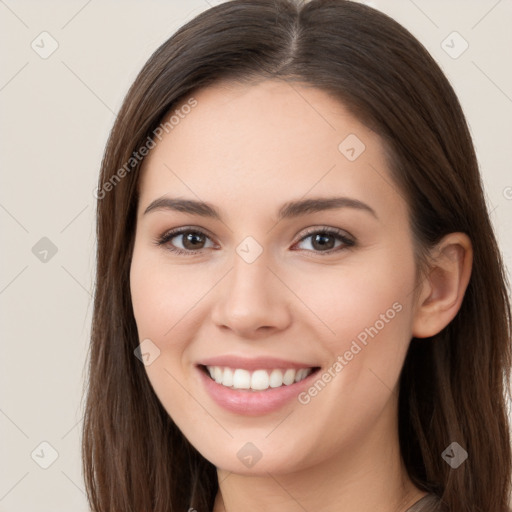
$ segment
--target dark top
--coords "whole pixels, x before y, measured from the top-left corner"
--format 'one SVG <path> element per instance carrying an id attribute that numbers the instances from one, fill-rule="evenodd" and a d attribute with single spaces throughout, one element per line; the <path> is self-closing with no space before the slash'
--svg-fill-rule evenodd
<path id="1" fill-rule="evenodd" d="M 405 512 L 440 512 L 440 500 L 435 494 L 429 493 L 422 498 L 409 508 Z"/>

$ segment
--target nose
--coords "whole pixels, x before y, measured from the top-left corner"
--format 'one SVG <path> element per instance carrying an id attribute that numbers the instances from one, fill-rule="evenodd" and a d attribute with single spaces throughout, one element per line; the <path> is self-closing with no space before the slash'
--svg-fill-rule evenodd
<path id="1" fill-rule="evenodd" d="M 273 332 L 285 329 L 290 324 L 291 318 L 290 306 L 291 302 L 291 293 L 283 283 L 269 267 L 266 259 L 262 254 L 255 262 L 249 263 L 235 253 L 232 269 L 219 284 L 212 312 L 212 321 L 221 329 L 228 329 L 240 337 L 249 338 L 256 338 L 263 335 L 267 336 Z"/>

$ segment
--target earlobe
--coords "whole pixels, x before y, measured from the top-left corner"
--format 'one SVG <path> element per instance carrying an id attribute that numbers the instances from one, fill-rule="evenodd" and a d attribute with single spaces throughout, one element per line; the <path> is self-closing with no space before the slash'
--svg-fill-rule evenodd
<path id="1" fill-rule="evenodd" d="M 415 314 L 412 329 L 412 335 L 417 338 L 423 338 L 432 336 L 438 333 L 451 322 L 459 310 L 470 279 L 473 259 L 473 251 L 471 241 L 465 233 L 450 233 L 443 238 L 432 251 L 429 269 L 421 284 L 421 289 L 415 307 Z"/>

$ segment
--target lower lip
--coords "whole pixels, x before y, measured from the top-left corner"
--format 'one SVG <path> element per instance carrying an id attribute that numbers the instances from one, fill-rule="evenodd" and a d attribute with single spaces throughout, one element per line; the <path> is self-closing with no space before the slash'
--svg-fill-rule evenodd
<path id="1" fill-rule="evenodd" d="M 254 416 L 266 414 L 278 410 L 291 400 L 297 397 L 299 393 L 309 386 L 312 380 L 316 377 L 318 370 L 313 372 L 304 379 L 290 385 L 283 385 L 277 388 L 270 388 L 261 391 L 243 390 L 235 390 L 219 384 L 209 377 L 201 367 L 196 367 L 201 379 L 210 397 L 220 406 L 230 411 L 238 414 Z"/>

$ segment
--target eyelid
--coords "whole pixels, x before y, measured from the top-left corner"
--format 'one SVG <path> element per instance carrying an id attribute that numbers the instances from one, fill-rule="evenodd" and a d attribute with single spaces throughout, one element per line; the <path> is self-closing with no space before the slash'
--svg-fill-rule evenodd
<path id="1" fill-rule="evenodd" d="M 353 243 L 355 243 L 355 238 L 346 231 L 339 228 L 332 227 L 326 226 L 314 226 L 306 229 L 298 240 L 298 242 L 303 240 L 309 236 L 313 234 L 320 233 L 325 233 L 331 235 L 336 235 L 349 241 L 349 240 Z"/>

